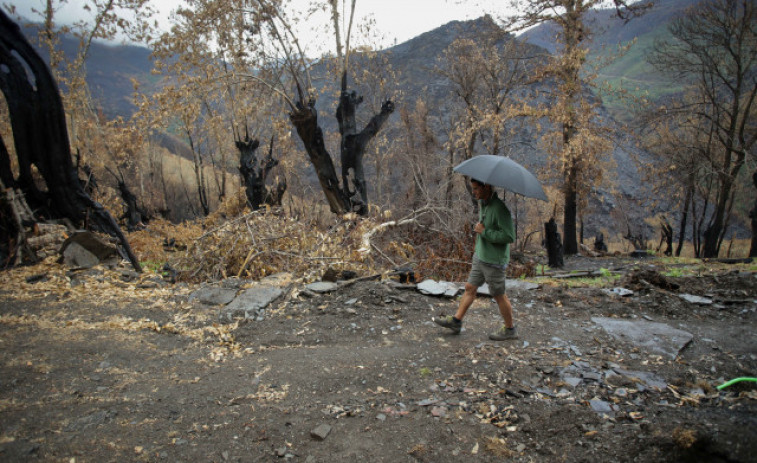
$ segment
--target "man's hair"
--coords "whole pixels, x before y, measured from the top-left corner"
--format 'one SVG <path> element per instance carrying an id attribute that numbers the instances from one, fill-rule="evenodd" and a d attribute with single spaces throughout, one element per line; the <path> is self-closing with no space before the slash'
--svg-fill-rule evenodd
<path id="1" fill-rule="evenodd" d="M 475 183 L 480 186 L 484 187 L 489 185 L 481 181 L 474 178 L 471 178 L 471 183 Z"/>

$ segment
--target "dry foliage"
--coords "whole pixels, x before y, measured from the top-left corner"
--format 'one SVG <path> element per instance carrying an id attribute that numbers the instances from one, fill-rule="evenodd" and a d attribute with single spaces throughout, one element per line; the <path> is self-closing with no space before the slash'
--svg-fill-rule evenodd
<path id="1" fill-rule="evenodd" d="M 673 430 L 672 436 L 673 440 L 680 448 L 687 449 L 691 448 L 697 441 L 697 432 L 692 429 L 686 429 L 678 427 Z"/>
<path id="2" fill-rule="evenodd" d="M 486 440 L 485 447 L 487 451 L 498 457 L 510 458 L 516 455 L 516 453 L 508 448 L 505 439 L 501 438 L 493 437 L 488 437 L 484 440 Z"/>
<path id="3" fill-rule="evenodd" d="M 178 280 L 199 282 L 234 277 L 257 280 L 272 274 L 286 271 L 306 281 L 318 280 L 327 269 L 350 270 L 362 275 L 382 272 L 380 267 L 412 260 L 416 250 L 405 242 L 386 239 L 391 233 L 383 234 L 375 238 L 382 241 L 380 246 L 372 242 L 370 252 L 360 252 L 364 236 L 381 225 L 383 217 L 357 218 L 354 214 L 332 219 L 329 223 L 323 223 L 322 217 L 293 217 L 282 210 L 269 208 L 252 212 L 244 206 L 244 198 L 241 194 L 226 201 L 218 211 L 201 222 L 187 222 L 176 226 L 161 220 L 152 221 L 146 229 L 130 234 L 130 241 L 140 259 L 150 268 L 159 269 L 166 264 L 177 271 Z"/>

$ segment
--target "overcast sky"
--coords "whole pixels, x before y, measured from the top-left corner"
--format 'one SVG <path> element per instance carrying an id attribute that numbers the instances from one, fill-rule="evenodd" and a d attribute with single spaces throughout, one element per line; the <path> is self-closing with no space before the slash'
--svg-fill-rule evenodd
<path id="1" fill-rule="evenodd" d="M 361 22 L 371 17 L 375 23 L 374 33 L 383 37 L 377 45 L 382 48 L 406 41 L 422 33 L 436 28 L 453 20 L 465 20 L 474 19 L 489 13 L 496 18 L 507 14 L 506 1 L 463 0 L 356 0 L 356 20 Z M 68 0 L 67 4 L 56 13 L 56 23 L 66 24 L 82 18 L 86 12 L 81 7 L 87 0 Z M 5 3 L 15 6 L 19 14 L 31 20 L 39 20 L 39 16 L 32 15 L 32 8 L 42 11 L 46 0 L 5 0 Z M 165 28 L 169 24 L 168 14 L 181 4 L 181 0 L 153 0 L 154 8 L 159 9 L 161 15 L 160 22 Z M 312 0 L 294 0 L 295 4 L 306 5 Z M 314 22 L 328 21 L 328 17 L 325 16 Z"/>

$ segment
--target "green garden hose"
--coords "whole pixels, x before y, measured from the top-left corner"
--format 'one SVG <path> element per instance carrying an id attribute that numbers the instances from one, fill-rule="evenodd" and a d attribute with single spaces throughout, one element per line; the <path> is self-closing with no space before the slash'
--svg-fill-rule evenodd
<path id="1" fill-rule="evenodd" d="M 753 377 L 741 377 L 730 380 L 721 385 L 717 386 L 717 390 L 721 390 L 734 384 L 738 382 L 746 381 L 753 382 L 757 382 L 757 378 Z"/>

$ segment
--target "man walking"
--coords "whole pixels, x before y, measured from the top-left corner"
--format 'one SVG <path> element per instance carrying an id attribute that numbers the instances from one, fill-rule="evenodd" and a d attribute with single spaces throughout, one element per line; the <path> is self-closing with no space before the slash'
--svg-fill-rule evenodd
<path id="1" fill-rule="evenodd" d="M 473 230 L 477 235 L 471 271 L 455 316 L 435 317 L 433 321 L 457 334 L 461 331 L 463 318 L 476 297 L 478 288 L 486 282 L 504 321 L 504 325 L 497 331 L 489 335 L 490 339 L 497 341 L 517 339 L 517 335 L 513 320 L 513 313 L 511 304 L 505 293 L 505 270 L 509 262 L 510 255 L 509 246 L 515 239 L 515 233 L 510 211 L 498 197 L 490 185 L 471 179 L 472 194 L 479 202 L 479 221 Z"/>

